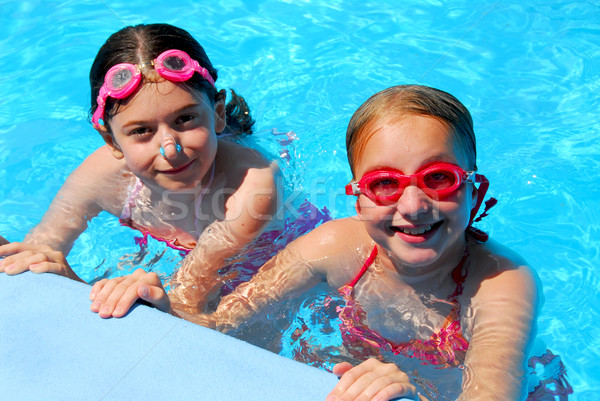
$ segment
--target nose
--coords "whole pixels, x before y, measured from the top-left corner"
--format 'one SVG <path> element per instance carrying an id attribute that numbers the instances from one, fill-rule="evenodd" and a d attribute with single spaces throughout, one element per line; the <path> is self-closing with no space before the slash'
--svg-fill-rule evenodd
<path id="1" fill-rule="evenodd" d="M 414 185 L 406 187 L 396 204 L 397 211 L 404 217 L 413 220 L 423 213 L 427 213 L 433 206 L 433 200 L 421 189 Z"/>
<path id="2" fill-rule="evenodd" d="M 168 160 L 176 158 L 181 150 L 181 145 L 178 144 L 175 137 L 169 132 L 165 131 L 162 136 L 160 148 L 160 153 L 164 158 Z"/>

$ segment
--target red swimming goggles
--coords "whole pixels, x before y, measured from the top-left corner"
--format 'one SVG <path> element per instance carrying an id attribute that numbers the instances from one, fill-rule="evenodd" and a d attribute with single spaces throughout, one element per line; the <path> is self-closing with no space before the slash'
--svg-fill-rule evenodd
<path id="1" fill-rule="evenodd" d="M 461 167 L 448 163 L 438 163 L 429 166 L 412 175 L 405 175 L 393 169 L 381 169 L 368 172 L 358 181 L 353 181 L 345 186 L 346 195 L 357 195 L 363 194 L 373 201 L 378 205 L 390 205 L 398 201 L 406 187 L 414 184 L 429 196 L 433 198 L 441 199 L 455 192 L 468 182 L 482 183 L 478 191 L 482 192 L 478 198 L 478 205 L 480 204 L 489 185 L 488 180 L 482 175 L 465 171 Z"/>
<path id="2" fill-rule="evenodd" d="M 118 99 L 122 99 L 130 95 L 138 86 L 141 80 L 142 76 L 140 65 L 125 63 L 120 63 L 109 69 L 105 76 L 104 83 L 99 92 L 97 99 L 97 107 L 92 117 L 92 124 L 97 129 L 105 123 L 102 121 L 106 100 L 109 96 Z M 192 59 L 186 52 L 180 50 L 172 49 L 162 53 L 150 63 L 161 77 L 170 81 L 177 82 L 187 81 L 193 76 L 194 72 L 198 72 L 204 79 L 214 86 L 214 81 L 207 69 L 201 67 L 197 61 Z"/>

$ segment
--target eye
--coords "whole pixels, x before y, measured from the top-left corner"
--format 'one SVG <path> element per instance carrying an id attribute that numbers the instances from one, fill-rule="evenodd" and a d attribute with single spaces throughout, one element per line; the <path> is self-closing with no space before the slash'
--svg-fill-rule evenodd
<path id="1" fill-rule="evenodd" d="M 378 196 L 384 197 L 393 195 L 397 193 L 400 187 L 399 183 L 396 179 L 390 178 L 379 178 L 381 179 L 376 179 L 369 183 L 369 188 L 371 192 Z"/>
<path id="2" fill-rule="evenodd" d="M 452 187 L 455 183 L 456 179 L 455 175 L 451 172 L 447 171 L 437 171 L 426 175 L 424 178 L 425 185 L 430 189 L 439 190 L 448 188 Z"/>
<path id="3" fill-rule="evenodd" d="M 180 116 L 179 116 L 176 121 L 177 124 L 184 124 L 194 122 L 192 121 L 196 120 L 196 115 L 194 114 L 184 114 Z"/>
<path id="4" fill-rule="evenodd" d="M 153 132 L 150 128 L 141 126 L 133 129 L 129 131 L 128 136 L 132 136 L 137 138 L 138 139 L 143 139 L 151 137 L 151 136 Z"/>

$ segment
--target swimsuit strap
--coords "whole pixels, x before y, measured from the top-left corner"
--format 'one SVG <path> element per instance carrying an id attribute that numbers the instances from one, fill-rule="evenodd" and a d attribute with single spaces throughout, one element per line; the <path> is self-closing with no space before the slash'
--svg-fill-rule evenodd
<path id="1" fill-rule="evenodd" d="M 378 249 L 377 246 L 375 246 L 361 268 L 358 274 L 354 278 L 348 285 L 350 288 L 354 288 L 354 287 L 371 265 L 375 259 L 378 253 Z"/>
<path id="2" fill-rule="evenodd" d="M 124 204 L 123 208 L 121 212 L 120 219 L 125 220 L 131 218 L 131 212 L 135 204 L 135 199 L 137 198 L 143 187 L 142 181 L 136 176 L 136 180 L 134 184 L 128 187 L 129 192 Z"/>
<path id="3" fill-rule="evenodd" d="M 455 290 L 448 298 L 451 302 L 456 302 L 456 298 L 462 294 L 464 286 L 465 281 L 468 273 L 466 268 L 463 269 L 465 262 L 469 256 L 468 245 L 465 250 L 462 258 L 458 264 L 453 270 L 451 274 L 456 286 Z"/>

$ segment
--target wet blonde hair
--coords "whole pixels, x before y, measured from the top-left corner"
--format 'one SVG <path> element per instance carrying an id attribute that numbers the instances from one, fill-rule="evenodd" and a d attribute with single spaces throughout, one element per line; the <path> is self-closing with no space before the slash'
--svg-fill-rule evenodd
<path id="1" fill-rule="evenodd" d="M 400 85 L 385 89 L 372 96 L 358 108 L 351 118 L 347 129 L 346 140 L 347 155 L 354 179 L 361 177 L 355 177 L 355 167 L 360 160 L 367 144 L 374 132 L 383 122 L 395 122 L 409 115 L 426 116 L 434 117 L 452 129 L 453 140 L 465 154 L 469 170 L 476 171 L 476 143 L 472 118 L 468 110 L 458 99 L 446 92 L 430 87 L 419 85 Z"/>

